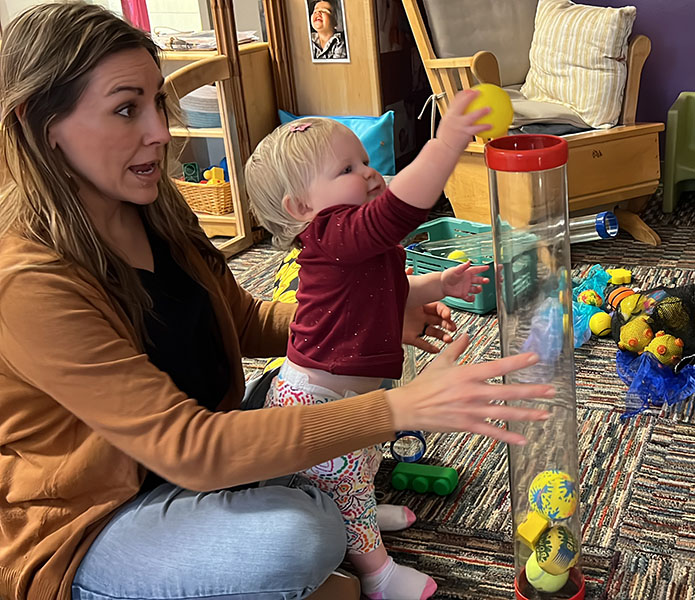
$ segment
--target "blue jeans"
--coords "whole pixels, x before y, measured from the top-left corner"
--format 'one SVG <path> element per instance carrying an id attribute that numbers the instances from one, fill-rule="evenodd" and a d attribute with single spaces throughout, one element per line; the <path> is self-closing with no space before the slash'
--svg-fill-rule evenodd
<path id="1" fill-rule="evenodd" d="M 295 488 L 276 485 L 234 491 L 228 490 L 206 493 L 196 493 L 167 483 L 140 495 L 122 507 L 93 543 L 78 569 L 73 581 L 72 600 L 152 600 L 225 599 L 284 600 L 304 598 L 313 592 L 343 560 L 346 544 L 346 535 L 341 514 L 330 498 L 309 484 L 300 484 Z"/>
<path id="2" fill-rule="evenodd" d="M 202 493 L 194 492 L 166 483 L 138 496 L 121 508 L 94 541 L 77 570 L 72 587 L 72 600 L 192 600 L 213 598 L 217 600 L 291 600 L 304 598 L 312 593 L 343 560 L 346 548 L 346 532 L 341 514 L 331 499 L 300 477 L 286 477 L 283 484 L 276 482 L 259 487 Z M 275 369 L 249 385 L 242 409 L 261 408 Z"/>

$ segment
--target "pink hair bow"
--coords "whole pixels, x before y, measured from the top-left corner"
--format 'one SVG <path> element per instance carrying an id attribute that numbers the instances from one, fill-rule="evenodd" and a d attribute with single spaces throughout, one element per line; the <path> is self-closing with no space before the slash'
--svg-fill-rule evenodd
<path id="1" fill-rule="evenodd" d="M 312 124 L 309 122 L 299 124 L 290 126 L 289 131 L 293 133 L 299 132 L 303 132 L 310 128 Z"/>

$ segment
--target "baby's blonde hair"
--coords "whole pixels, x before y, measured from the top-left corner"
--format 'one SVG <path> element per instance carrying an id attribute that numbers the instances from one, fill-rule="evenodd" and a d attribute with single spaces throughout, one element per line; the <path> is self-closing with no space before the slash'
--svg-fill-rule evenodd
<path id="1" fill-rule="evenodd" d="M 245 170 L 246 185 L 252 209 L 260 224 L 272 234 L 274 245 L 284 250 L 297 245 L 296 237 L 307 227 L 308 222 L 297 220 L 284 209 L 282 201 L 285 196 L 295 199 L 302 199 L 327 156 L 333 156 L 331 142 L 337 131 L 351 131 L 341 123 L 327 118 L 307 117 L 280 126 L 262 140 L 246 163 Z"/>

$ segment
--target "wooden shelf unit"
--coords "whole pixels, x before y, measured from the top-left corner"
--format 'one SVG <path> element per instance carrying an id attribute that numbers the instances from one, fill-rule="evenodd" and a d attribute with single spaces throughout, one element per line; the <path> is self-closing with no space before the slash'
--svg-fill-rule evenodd
<path id="1" fill-rule="evenodd" d="M 201 226 L 209 238 L 220 236 L 230 239 L 216 245 L 228 257 L 254 243 L 246 195 L 241 172 L 241 166 L 257 143 L 277 125 L 277 108 L 271 63 L 269 44 L 265 42 L 253 42 L 237 46 L 238 93 L 228 80 L 218 85 L 218 96 L 222 118 L 222 127 L 214 128 L 170 127 L 172 136 L 184 139 L 223 139 L 225 146 L 225 151 L 228 158 L 235 151 L 236 186 L 232 185 L 235 198 L 233 212 L 223 215 L 197 214 Z M 222 54 L 229 56 L 229 45 L 220 40 L 220 30 L 215 24 L 220 50 L 190 51 L 162 51 L 162 60 L 186 63 L 185 69 Z M 225 107 L 233 107 L 233 119 L 224 119 Z M 234 61 L 230 58 L 230 80 L 235 76 Z M 233 101 L 230 96 L 233 92 L 241 95 Z M 217 2 L 219 19 L 219 8 L 226 2 Z M 226 21 L 226 29 L 234 25 Z M 233 139 L 235 130 L 237 140 Z M 238 120 L 243 117 L 243 123 Z"/>

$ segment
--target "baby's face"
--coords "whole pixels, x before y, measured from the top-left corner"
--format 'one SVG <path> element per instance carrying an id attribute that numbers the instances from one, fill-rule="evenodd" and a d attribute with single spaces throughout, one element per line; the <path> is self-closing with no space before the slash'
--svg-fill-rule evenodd
<path id="1" fill-rule="evenodd" d="M 331 141 L 332 155 L 327 155 L 323 164 L 317 175 L 310 185 L 307 192 L 307 202 L 312 208 L 311 218 L 325 208 L 340 205 L 361 205 L 379 196 L 385 189 L 384 179 L 376 170 L 368 166 L 368 156 L 360 141 L 352 132 L 339 130 Z"/>
<path id="2" fill-rule="evenodd" d="M 313 10 L 311 17 L 311 22 L 313 29 L 320 33 L 327 32 L 332 32 L 334 28 L 334 18 L 331 5 L 329 2 L 317 2 Z"/>

